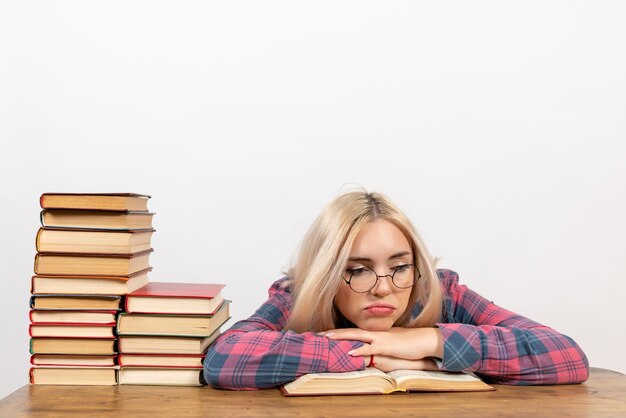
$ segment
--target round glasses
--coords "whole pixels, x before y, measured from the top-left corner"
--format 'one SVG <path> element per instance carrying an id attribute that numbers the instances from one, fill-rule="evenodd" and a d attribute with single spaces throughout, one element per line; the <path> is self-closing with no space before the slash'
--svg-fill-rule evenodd
<path id="1" fill-rule="evenodd" d="M 379 275 L 373 270 L 367 267 L 362 267 L 347 269 L 343 279 L 350 287 L 354 292 L 361 293 L 369 292 L 377 285 L 379 278 L 386 277 L 390 277 L 392 282 L 397 288 L 404 289 L 411 288 L 419 279 L 421 275 L 418 269 L 413 264 L 405 264 L 391 268 L 391 274 Z"/>

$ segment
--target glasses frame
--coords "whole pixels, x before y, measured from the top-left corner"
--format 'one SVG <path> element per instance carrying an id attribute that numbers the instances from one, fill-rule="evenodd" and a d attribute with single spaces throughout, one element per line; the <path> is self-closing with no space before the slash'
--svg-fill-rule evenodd
<path id="1" fill-rule="evenodd" d="M 396 288 L 401 289 L 409 289 L 413 287 L 418 282 L 421 277 L 421 273 L 417 267 L 413 263 L 408 263 L 398 267 L 409 266 L 413 267 L 417 275 L 414 272 L 414 278 L 413 283 L 409 286 L 405 287 L 401 287 L 396 284 L 394 280 L 394 277 L 398 270 L 394 270 L 392 274 L 378 275 L 374 269 L 367 267 L 361 267 L 358 269 L 364 269 L 369 270 L 375 274 L 376 278 L 373 286 L 368 289 L 364 291 L 358 291 L 353 288 L 351 284 L 354 273 L 350 274 L 349 279 L 346 279 L 344 275 L 342 275 L 342 279 L 349 285 L 350 289 L 356 293 L 365 293 L 369 292 L 377 286 L 380 278 L 385 277 L 390 277 L 392 283 Z"/>

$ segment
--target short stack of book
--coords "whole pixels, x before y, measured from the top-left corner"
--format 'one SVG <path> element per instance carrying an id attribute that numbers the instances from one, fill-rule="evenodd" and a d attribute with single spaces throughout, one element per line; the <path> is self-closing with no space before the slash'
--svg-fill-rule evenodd
<path id="1" fill-rule="evenodd" d="M 125 302 L 125 311 L 119 314 L 117 329 L 119 341 L 119 384 L 195 386 L 203 385 L 202 364 L 207 348 L 219 336 L 220 328 L 229 318 L 229 301 L 223 299 L 221 292 L 225 285 L 215 284 L 152 282 L 129 294 Z"/>
<path id="2" fill-rule="evenodd" d="M 46 193 L 40 197 L 42 228 L 38 231 L 36 239 L 35 274 L 31 281 L 30 342 L 31 360 L 30 381 L 35 384 L 117 385 L 117 343 L 115 333 L 117 314 L 123 307 L 123 296 L 149 283 L 148 274 L 151 270 L 149 259 L 151 252 L 152 222 L 153 214 L 148 211 L 147 202 L 150 196 L 126 193 L 96 194 L 72 194 Z"/>

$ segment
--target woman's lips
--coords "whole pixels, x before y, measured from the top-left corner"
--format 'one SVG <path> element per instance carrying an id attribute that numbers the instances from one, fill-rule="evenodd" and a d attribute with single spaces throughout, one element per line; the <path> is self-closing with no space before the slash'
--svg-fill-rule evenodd
<path id="1" fill-rule="evenodd" d="M 385 304 L 373 304 L 366 307 L 365 310 L 372 315 L 377 316 L 385 316 L 392 315 L 396 308 L 391 305 Z"/>

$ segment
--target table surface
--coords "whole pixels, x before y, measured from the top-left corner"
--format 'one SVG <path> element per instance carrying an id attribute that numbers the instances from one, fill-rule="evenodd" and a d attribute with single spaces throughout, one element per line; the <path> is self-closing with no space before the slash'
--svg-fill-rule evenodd
<path id="1" fill-rule="evenodd" d="M 388 395 L 335 396 L 284 398 L 278 389 L 255 391 L 236 391 L 218 390 L 206 387 L 132 386 L 60 386 L 26 385 L 0 401 L 0 417 L 81 417 L 183 416 L 187 417 L 206 416 L 220 417 L 291 416 L 359 416 L 364 417 L 399 416 L 453 416 L 474 417 L 497 416 L 507 417 L 514 416 L 621 417 L 626 417 L 626 375 L 605 369 L 592 368 L 589 381 L 578 385 L 538 386 L 515 386 L 495 385 L 497 391 L 454 393 L 399 393 Z"/>

